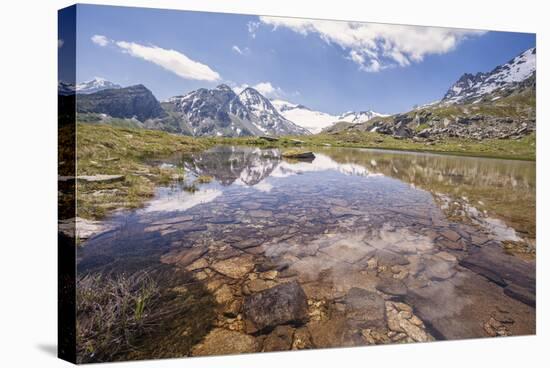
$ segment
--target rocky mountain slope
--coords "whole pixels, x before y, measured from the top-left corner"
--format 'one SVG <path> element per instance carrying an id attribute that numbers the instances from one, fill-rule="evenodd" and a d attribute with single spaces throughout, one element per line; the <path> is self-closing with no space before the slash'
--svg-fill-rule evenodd
<path id="1" fill-rule="evenodd" d="M 270 101 L 257 91 L 254 88 L 248 87 L 241 92 L 238 97 L 242 104 L 250 111 L 251 115 L 258 120 L 253 124 L 264 133 L 274 135 L 282 135 L 309 134 L 310 132 L 306 129 L 297 125 L 280 114 Z"/>
<path id="2" fill-rule="evenodd" d="M 516 88 L 516 84 L 520 83 L 534 74 L 536 69 L 536 49 L 532 48 L 523 52 L 508 62 L 498 66 L 490 72 L 486 73 L 480 72 L 474 75 L 469 73 L 463 74 L 451 87 L 443 97 L 442 102 L 455 103 L 460 103 L 473 102 L 477 99 L 483 96 L 493 92 Z"/>
<path id="3" fill-rule="evenodd" d="M 247 88 L 238 95 L 227 85 L 222 84 L 213 89 L 202 88 L 182 96 L 171 97 L 163 106 L 173 118 L 181 121 L 181 125 L 187 127 L 192 136 L 229 136 L 274 135 L 293 135 L 310 134 L 307 130 L 296 125 L 279 114 L 270 101 L 253 88 Z"/>
<path id="4" fill-rule="evenodd" d="M 86 113 L 105 114 L 113 118 L 130 119 L 136 119 L 142 123 L 150 119 L 155 119 L 164 118 L 167 114 L 150 90 L 141 84 L 124 88 L 110 89 L 102 90 L 98 92 L 87 94 L 78 94 L 77 99 L 77 112 L 80 114 Z"/>
<path id="5" fill-rule="evenodd" d="M 534 131 L 536 126 L 536 66 L 535 61 L 536 49 L 528 49 L 510 61 L 495 68 L 489 73 L 465 74 L 451 86 L 441 100 L 412 110 L 406 113 L 383 117 L 375 117 L 363 123 L 339 123 L 325 130 L 326 133 L 336 133 L 348 131 L 378 132 L 400 138 L 414 138 L 418 140 L 427 140 L 457 137 L 478 139 L 495 138 L 519 138 Z"/>

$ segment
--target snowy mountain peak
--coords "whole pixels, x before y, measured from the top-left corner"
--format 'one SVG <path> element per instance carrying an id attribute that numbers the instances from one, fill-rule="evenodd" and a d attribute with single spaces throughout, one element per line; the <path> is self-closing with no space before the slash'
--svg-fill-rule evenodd
<path id="1" fill-rule="evenodd" d="M 97 92 L 102 90 L 109 89 L 118 89 L 123 88 L 119 85 L 100 77 L 95 77 L 94 79 L 80 83 L 76 84 L 76 92 L 79 94 L 89 94 Z"/>
<path id="2" fill-rule="evenodd" d="M 533 75 L 536 71 L 536 48 L 532 48 L 525 51 L 506 63 L 498 66 L 490 72 L 473 74 L 467 73 L 463 74 L 451 87 L 443 97 L 442 102 L 453 103 L 458 103 L 477 98 L 497 90 L 509 88 L 525 80 Z"/>
<path id="3" fill-rule="evenodd" d="M 274 114 L 278 114 L 278 111 L 274 107 L 269 100 L 262 95 L 256 90 L 254 88 L 248 87 L 242 91 L 239 95 L 239 100 L 257 115 L 263 112 Z"/>
<path id="4" fill-rule="evenodd" d="M 359 123 L 364 122 L 374 117 L 387 116 L 370 110 L 357 112 L 349 111 L 338 116 L 323 112 L 313 110 L 301 104 L 297 104 L 282 100 L 277 99 L 275 100 L 271 100 L 272 105 L 278 110 L 281 115 L 298 125 L 303 127 L 315 134 L 321 132 L 322 130 L 331 126 L 337 122 L 344 121 L 354 123 Z"/>
<path id="5" fill-rule="evenodd" d="M 271 100 L 272 105 L 277 109 L 279 113 L 287 119 L 315 134 L 332 125 L 337 120 L 337 116 L 332 115 L 324 112 L 313 110 L 303 105 L 293 103 L 278 99 Z"/>
<path id="6" fill-rule="evenodd" d="M 354 112 L 352 111 L 344 113 L 337 118 L 338 121 L 343 121 L 351 123 L 362 123 L 367 121 L 375 117 L 382 117 L 387 115 L 375 112 L 371 110 L 366 110 L 368 111 L 364 111 Z"/>

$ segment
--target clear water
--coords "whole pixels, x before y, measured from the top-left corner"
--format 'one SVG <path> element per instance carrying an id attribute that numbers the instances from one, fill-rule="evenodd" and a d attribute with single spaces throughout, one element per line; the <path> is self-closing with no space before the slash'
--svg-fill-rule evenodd
<path id="1" fill-rule="evenodd" d="M 516 335 L 534 333 L 535 308 L 517 295 L 503 291 L 510 282 L 534 293 L 535 191 L 535 163 L 529 162 L 356 149 L 316 149 L 314 161 L 283 160 L 278 149 L 221 146 L 190 157 L 158 160 L 157 165 L 184 165 L 185 180 L 157 190 L 156 196 L 141 209 L 117 213 L 107 220 L 116 225 L 115 230 L 90 238 L 79 251 L 79 273 L 128 273 L 166 265 L 187 271 L 196 283 L 204 285 L 220 303 L 214 326 L 246 333 L 242 308 L 236 316 L 228 317 L 219 295 L 223 284 L 230 287 L 231 300 L 242 301 L 246 296 L 296 279 L 307 295 L 309 318 L 305 325 L 311 333 L 314 346 L 334 346 L 492 336 L 496 333 Z M 351 323 L 350 305 L 345 299 L 353 287 L 377 294 L 385 300 L 385 325 L 377 327 L 381 336 Z M 403 303 L 412 308 L 417 330 L 393 315 L 393 303 Z M 348 332 L 324 344 L 314 340 L 319 329 L 330 335 L 336 325 Z M 507 281 L 498 285 L 479 264 L 490 262 L 495 272 Z M 210 183 L 198 184 L 194 180 L 200 176 L 213 177 Z M 524 253 L 507 252 L 505 244 L 518 246 Z M 502 313 L 511 318 L 503 323 Z M 396 326 L 400 321 L 406 328 Z"/>

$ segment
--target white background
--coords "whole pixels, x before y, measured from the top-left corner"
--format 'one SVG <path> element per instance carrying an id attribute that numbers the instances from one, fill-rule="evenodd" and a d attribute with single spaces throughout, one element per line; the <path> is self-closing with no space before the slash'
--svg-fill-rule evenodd
<path id="1" fill-rule="evenodd" d="M 56 359 L 56 162 L 57 9 L 70 5 L 71 1 L 53 0 L 32 1 L 18 0 L 2 0 L 0 15 L 0 161 L 0 367 L 62 367 L 70 364 Z M 548 287 L 548 246 L 549 235 L 547 215 L 550 207 L 548 163 L 550 146 L 548 113 L 549 93 L 548 67 L 550 38 L 548 12 L 543 1 L 495 1 L 469 0 L 449 1 L 393 0 L 363 1 L 341 0 L 328 2 L 299 0 L 189 0 L 123 1 L 100 1 L 105 4 L 160 7 L 166 8 L 351 20 L 531 32 L 537 32 L 537 124 L 538 192 L 537 215 L 538 222 L 537 249 L 538 270 L 537 277 L 537 336 L 356 348 L 261 354 L 226 357 L 181 359 L 117 364 L 116 367 L 208 367 L 213 366 L 236 367 L 330 367 L 348 365 L 365 367 L 382 366 L 462 367 L 475 366 L 521 367 L 543 365 L 550 351 Z"/>

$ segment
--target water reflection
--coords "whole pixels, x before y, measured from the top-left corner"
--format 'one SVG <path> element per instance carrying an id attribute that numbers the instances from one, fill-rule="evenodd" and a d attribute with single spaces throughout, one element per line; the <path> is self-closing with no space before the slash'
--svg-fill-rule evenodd
<path id="1" fill-rule="evenodd" d="M 521 236 L 533 240 L 535 236 L 535 164 L 530 162 L 424 154 L 406 153 L 371 150 L 358 150 L 329 148 L 316 152 L 316 158 L 311 162 L 287 161 L 281 159 L 279 151 L 275 149 L 265 150 L 254 148 L 218 147 L 207 152 L 193 156 L 187 169 L 196 175 L 211 175 L 222 185 L 237 185 L 248 186 L 267 193 L 273 189 L 273 179 L 308 173 L 326 171 L 334 171 L 347 175 L 370 177 L 382 175 L 400 180 L 417 188 L 428 190 L 436 196 L 444 210 L 454 210 L 454 215 L 461 215 L 465 217 L 474 217 L 486 227 L 493 227 L 496 233 L 502 234 L 504 230 L 508 235 L 500 236 L 501 240 L 519 240 Z M 513 235 L 517 231 L 522 235 Z"/>

